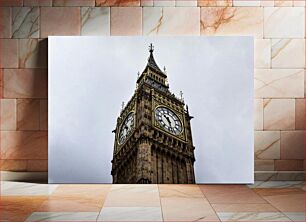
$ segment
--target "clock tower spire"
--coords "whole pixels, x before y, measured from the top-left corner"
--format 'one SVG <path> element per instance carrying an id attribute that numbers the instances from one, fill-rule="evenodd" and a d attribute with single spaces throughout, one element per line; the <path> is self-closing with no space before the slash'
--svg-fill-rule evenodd
<path id="1" fill-rule="evenodd" d="M 154 50 L 153 44 L 151 43 L 150 42 L 149 48 L 149 52 L 152 54 Z"/>
<path id="2" fill-rule="evenodd" d="M 137 80 L 137 84 L 139 84 L 145 81 L 153 87 L 157 89 L 165 92 L 169 91 L 169 88 L 167 79 L 166 70 L 162 71 L 157 64 L 155 60 L 153 55 L 154 47 L 151 42 L 149 46 L 149 55 L 147 64 L 145 68 L 142 73 Z"/>
<path id="3" fill-rule="evenodd" d="M 170 92 L 167 80 L 166 70 L 161 71 L 156 62 L 153 55 L 154 47 L 152 43 L 149 46 L 149 56 L 147 64 L 143 71 L 139 76 L 137 80 L 137 86 L 134 94 L 130 100 L 124 107 L 117 119 L 116 133 L 114 147 L 114 151 L 112 163 L 112 169 L 113 183 L 195 183 L 194 168 L 194 149 L 192 138 L 189 112 L 185 108 L 185 104 L 182 98 L 177 98 L 174 94 Z"/>

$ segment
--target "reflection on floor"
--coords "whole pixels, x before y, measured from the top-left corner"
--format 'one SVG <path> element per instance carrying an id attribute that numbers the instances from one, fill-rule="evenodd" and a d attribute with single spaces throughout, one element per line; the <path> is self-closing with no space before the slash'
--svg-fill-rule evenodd
<path id="1" fill-rule="evenodd" d="M 257 182 L 253 185 L 248 186 L 244 185 L 99 185 L 95 184 L 59 185 L 38 184 L 2 181 L 1 186 L 0 213 L 0 221 L 132 221 L 185 221 L 301 221 L 305 221 L 305 188 L 303 182 Z"/>

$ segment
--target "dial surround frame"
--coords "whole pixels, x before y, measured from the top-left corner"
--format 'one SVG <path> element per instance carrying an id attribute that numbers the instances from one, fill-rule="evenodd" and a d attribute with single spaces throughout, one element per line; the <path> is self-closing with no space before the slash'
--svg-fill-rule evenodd
<path id="1" fill-rule="evenodd" d="M 160 96 L 155 94 L 152 99 L 152 123 L 153 127 L 162 132 L 181 141 L 181 142 L 186 143 L 187 141 L 185 130 L 185 124 L 186 124 L 184 116 L 183 109 L 181 108 L 173 108 L 169 105 L 161 102 L 162 101 L 159 101 L 161 97 Z M 179 119 L 181 122 L 182 126 L 182 130 L 180 134 L 176 135 L 171 133 L 164 129 L 160 125 L 155 117 L 155 109 L 159 107 L 165 107 L 169 109 L 176 114 Z"/>
<path id="2" fill-rule="evenodd" d="M 135 129 L 136 122 L 136 118 L 135 118 L 136 116 L 135 111 L 131 110 L 133 111 L 131 111 L 126 115 L 124 119 L 120 125 L 118 134 L 117 135 L 117 142 L 119 146 L 122 146 L 132 134 L 132 133 Z M 133 123 L 130 130 L 129 131 L 126 136 L 122 141 L 120 136 L 123 129 L 123 127 L 127 121 L 129 117 L 130 116 L 132 115 L 133 117 Z"/>
<path id="3" fill-rule="evenodd" d="M 160 106 L 155 107 L 154 112 L 154 117 L 161 128 L 171 134 L 175 136 L 180 135 L 183 131 L 183 123 L 177 114 L 171 109 L 165 106 L 160 105 Z M 168 115 L 174 122 L 174 126 L 172 128 L 172 121 L 171 121 L 168 119 L 167 119 L 170 126 L 169 127 L 167 123 L 166 125 L 164 118 L 160 115 L 163 115 L 163 113 L 165 118 L 167 118 Z M 167 116 L 165 116 L 166 113 Z"/>

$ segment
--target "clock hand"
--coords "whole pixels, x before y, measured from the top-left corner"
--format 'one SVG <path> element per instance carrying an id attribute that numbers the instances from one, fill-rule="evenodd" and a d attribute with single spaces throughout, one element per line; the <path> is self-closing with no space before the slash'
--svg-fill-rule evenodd
<path id="1" fill-rule="evenodd" d="M 124 128 L 125 128 L 126 135 L 129 129 L 126 125 Z"/>
<path id="2" fill-rule="evenodd" d="M 164 116 L 167 120 L 169 124 L 169 126 L 171 126 L 171 122 L 169 118 L 169 117 L 164 114 Z"/>
<path id="3" fill-rule="evenodd" d="M 169 123 L 172 128 L 173 119 L 172 121 L 172 119 L 168 117 Z"/>

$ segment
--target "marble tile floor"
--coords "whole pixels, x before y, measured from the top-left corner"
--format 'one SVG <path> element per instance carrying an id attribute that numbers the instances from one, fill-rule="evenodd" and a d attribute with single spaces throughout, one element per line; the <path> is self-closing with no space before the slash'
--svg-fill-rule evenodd
<path id="1" fill-rule="evenodd" d="M 137 185 L 85 184 L 40 184 L 20 182 L 1 181 L 0 212 L 0 221 L 101 221 L 126 221 L 130 222 L 139 221 L 165 221 L 169 222 L 216 221 L 305 221 L 305 190 L 303 182 L 275 181 L 262 182 L 258 181 L 253 185 Z"/>

